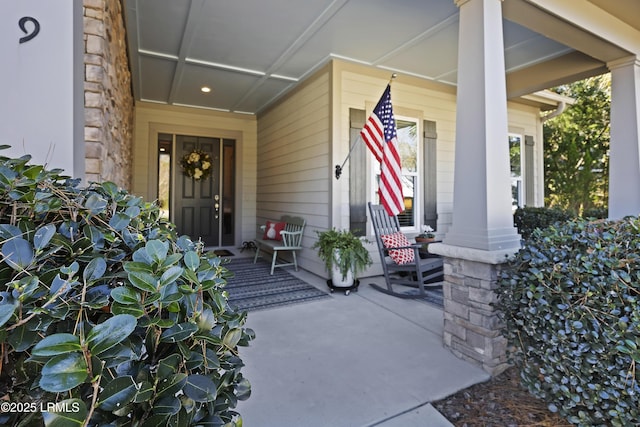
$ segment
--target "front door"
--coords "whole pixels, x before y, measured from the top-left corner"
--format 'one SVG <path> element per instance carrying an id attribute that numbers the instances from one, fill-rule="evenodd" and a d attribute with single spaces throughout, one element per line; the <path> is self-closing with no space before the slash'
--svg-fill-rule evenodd
<path id="1" fill-rule="evenodd" d="M 199 238 L 207 246 L 217 247 L 234 244 L 235 169 L 235 141 L 219 138 L 175 135 L 175 161 L 173 185 L 173 199 L 172 220 L 175 224 L 179 233 L 188 235 L 196 242 Z M 182 159 L 189 156 L 196 151 L 206 153 L 211 161 L 210 171 L 206 177 L 197 178 L 188 175 L 180 163 Z"/>

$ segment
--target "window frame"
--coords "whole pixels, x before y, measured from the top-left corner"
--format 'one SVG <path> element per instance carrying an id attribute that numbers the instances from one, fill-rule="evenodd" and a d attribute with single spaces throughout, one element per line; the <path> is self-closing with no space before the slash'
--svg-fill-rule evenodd
<path id="1" fill-rule="evenodd" d="M 520 175 L 516 176 L 513 172 L 511 166 L 511 158 L 509 162 L 510 185 L 512 189 L 512 207 L 514 211 L 518 208 L 524 207 L 526 199 L 525 188 L 525 184 L 524 182 L 526 174 L 525 167 L 525 139 L 523 134 L 519 132 L 509 132 L 508 133 L 508 141 L 509 153 L 511 149 L 511 141 L 513 137 L 519 139 Z M 517 195 L 516 204 L 513 203 L 514 201 L 513 194 L 514 182 L 517 189 Z"/>
<path id="2" fill-rule="evenodd" d="M 422 193 L 423 179 L 424 181 L 423 172 L 424 152 L 422 136 L 423 132 L 422 120 L 419 118 L 395 113 L 396 126 L 400 122 L 407 122 L 414 123 L 416 127 L 415 143 L 416 149 L 416 172 L 407 172 L 404 167 L 402 171 L 402 176 L 412 176 L 414 184 L 413 195 L 413 225 L 407 226 L 401 226 L 401 231 L 408 234 L 420 232 L 422 224 L 424 196 Z M 370 174 L 369 199 L 379 204 L 378 191 L 378 186 L 380 171 L 380 165 L 373 159 L 370 165 Z M 372 155 L 367 157 L 372 160 Z"/>

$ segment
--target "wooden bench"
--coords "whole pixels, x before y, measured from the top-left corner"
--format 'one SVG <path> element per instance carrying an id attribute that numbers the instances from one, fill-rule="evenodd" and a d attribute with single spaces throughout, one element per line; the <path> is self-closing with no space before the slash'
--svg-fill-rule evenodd
<path id="1" fill-rule="evenodd" d="M 269 250 L 273 253 L 272 257 L 271 270 L 270 274 L 273 275 L 275 267 L 294 266 L 296 271 L 298 270 L 296 252 L 302 249 L 302 239 L 306 222 L 303 218 L 284 215 L 278 222 L 285 223 L 284 229 L 280 232 L 282 240 L 263 239 L 266 229 L 266 225 L 260 226 L 261 232 L 255 240 L 256 246 L 256 253 L 254 259 L 254 265 L 257 261 L 261 250 Z M 283 252 L 291 252 L 293 262 L 286 262 L 277 263 L 278 255 Z"/>

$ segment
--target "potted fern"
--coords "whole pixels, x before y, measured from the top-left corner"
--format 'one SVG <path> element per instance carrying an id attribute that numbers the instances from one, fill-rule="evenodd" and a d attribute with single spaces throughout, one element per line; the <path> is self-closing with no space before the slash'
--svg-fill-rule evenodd
<path id="1" fill-rule="evenodd" d="M 318 239 L 312 247 L 318 251 L 318 255 L 323 261 L 328 272 L 331 272 L 331 282 L 334 287 L 345 288 L 353 287 L 357 274 L 363 272 L 372 262 L 369 252 L 365 247 L 363 240 L 347 230 L 340 230 L 333 229 L 321 232 L 317 231 Z"/>

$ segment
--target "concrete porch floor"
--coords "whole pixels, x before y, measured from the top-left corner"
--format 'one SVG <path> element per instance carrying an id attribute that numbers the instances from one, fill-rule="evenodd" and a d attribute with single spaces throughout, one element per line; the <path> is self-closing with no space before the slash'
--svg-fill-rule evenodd
<path id="1" fill-rule="evenodd" d="M 246 427 L 279 427 L 424 426 L 435 427 L 452 425 L 429 404 L 474 384 L 488 380 L 490 376 L 480 368 L 459 359 L 442 346 L 442 309 L 421 301 L 400 299 L 380 293 L 368 285 L 373 282 L 383 285 L 384 277 L 362 278 L 359 291 L 346 296 L 341 292 L 336 292 L 328 299 L 248 313 L 247 326 L 255 330 L 256 338 L 249 347 L 240 347 L 240 355 L 246 365 L 242 370 L 252 385 L 252 395 L 247 401 L 239 402 L 237 409 L 242 416 Z M 295 272 L 292 267 L 287 267 L 291 273 L 327 292 L 326 280 L 303 270 Z"/>

